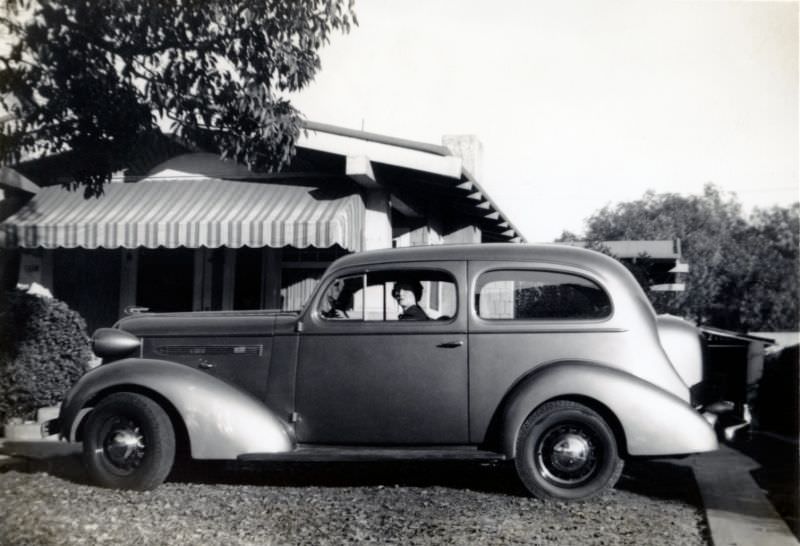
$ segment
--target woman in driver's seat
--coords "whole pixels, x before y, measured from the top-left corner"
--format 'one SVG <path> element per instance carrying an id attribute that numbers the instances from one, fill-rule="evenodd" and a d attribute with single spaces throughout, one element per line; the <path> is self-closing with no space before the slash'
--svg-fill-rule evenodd
<path id="1" fill-rule="evenodd" d="M 392 291 L 392 295 L 397 301 L 402 310 L 398 320 L 429 320 L 429 318 L 417 302 L 421 299 L 423 289 L 422 284 L 418 281 L 400 281 L 395 284 Z"/>

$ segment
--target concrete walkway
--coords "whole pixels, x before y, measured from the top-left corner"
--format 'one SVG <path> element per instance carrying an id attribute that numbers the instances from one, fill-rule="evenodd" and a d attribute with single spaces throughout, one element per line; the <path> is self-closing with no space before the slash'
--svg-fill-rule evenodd
<path id="1" fill-rule="evenodd" d="M 714 546 L 796 546 L 800 544 L 751 475 L 751 471 L 760 467 L 758 463 L 746 455 L 723 444 L 717 452 L 693 456 L 689 461 L 695 475 L 705 508 Z"/>

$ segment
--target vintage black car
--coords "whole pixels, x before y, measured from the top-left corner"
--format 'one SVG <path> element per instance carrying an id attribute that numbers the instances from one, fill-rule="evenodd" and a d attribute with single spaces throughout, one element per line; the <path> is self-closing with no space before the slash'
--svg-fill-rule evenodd
<path id="1" fill-rule="evenodd" d="M 694 326 L 672 316 L 657 317 L 641 288 L 621 263 L 599 253 L 560 245 L 488 244 L 420 247 L 367 252 L 343 257 L 331 265 L 301 312 L 262 311 L 134 314 L 94 334 L 94 351 L 104 359 L 103 365 L 87 373 L 64 398 L 58 423 L 63 438 L 83 442 L 83 455 L 93 481 L 112 488 L 153 489 L 167 477 L 181 445 L 195 459 L 245 461 L 415 459 L 513 460 L 522 481 L 531 493 L 545 499 L 583 499 L 614 485 L 627 457 L 680 455 L 717 449 L 713 428 L 692 408 L 690 392 L 702 379 L 701 340 Z"/>

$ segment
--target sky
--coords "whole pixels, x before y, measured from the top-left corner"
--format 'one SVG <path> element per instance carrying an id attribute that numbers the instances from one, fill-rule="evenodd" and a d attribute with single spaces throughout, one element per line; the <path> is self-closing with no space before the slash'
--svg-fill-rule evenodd
<path id="1" fill-rule="evenodd" d="M 478 182 L 528 241 L 552 241 L 565 230 L 582 233 L 587 218 L 604 206 L 640 198 L 648 190 L 699 195 L 708 181 L 737 196 L 746 212 L 757 206 L 787 205 L 800 199 L 798 176 L 799 141 L 798 2 L 642 1 L 580 0 L 355 0 L 359 25 L 346 35 L 335 35 L 321 53 L 323 67 L 312 84 L 291 99 L 307 119 L 421 142 L 440 143 L 442 135 L 475 134 L 484 146 Z"/>

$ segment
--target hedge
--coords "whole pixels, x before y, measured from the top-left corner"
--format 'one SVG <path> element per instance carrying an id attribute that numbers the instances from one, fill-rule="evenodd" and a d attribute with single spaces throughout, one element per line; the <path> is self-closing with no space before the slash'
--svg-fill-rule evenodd
<path id="1" fill-rule="evenodd" d="M 794 345 L 768 357 L 765 361 L 763 374 L 758 386 L 757 396 L 754 405 L 753 411 L 758 420 L 758 427 L 762 430 L 770 431 L 797 439 L 800 432 L 800 402 L 798 392 L 798 385 L 800 381 L 800 347 Z"/>
<path id="2" fill-rule="evenodd" d="M 37 408 L 58 405 L 67 391 L 87 369 L 91 354 L 85 323 L 82 317 L 63 302 L 50 297 L 41 297 L 17 290 L 4 293 L 0 299 L 0 425 L 12 418 L 33 419 Z"/>

